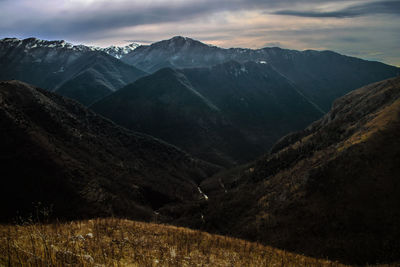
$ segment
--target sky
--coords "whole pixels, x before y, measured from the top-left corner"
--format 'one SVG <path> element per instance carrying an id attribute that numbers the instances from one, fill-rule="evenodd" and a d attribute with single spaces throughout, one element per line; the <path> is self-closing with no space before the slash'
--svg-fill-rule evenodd
<path id="1" fill-rule="evenodd" d="M 344 54 L 370 60 L 376 60 L 400 67 L 400 0 L 221 0 L 76 0 L 0 0 L 0 38 L 9 37 L 25 38 L 34 37 L 50 40 L 62 39 L 73 43 L 99 46 L 126 45 L 131 42 L 147 44 L 180 35 L 199 40 L 205 43 L 227 48 L 231 47 L 258 48 L 272 46 L 300 50 L 312 49 L 321 50 L 331 50 Z"/>

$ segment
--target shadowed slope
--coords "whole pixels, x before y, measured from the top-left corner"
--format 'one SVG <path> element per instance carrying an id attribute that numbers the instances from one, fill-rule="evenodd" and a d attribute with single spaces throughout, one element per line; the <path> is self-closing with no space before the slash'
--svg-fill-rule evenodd
<path id="1" fill-rule="evenodd" d="M 222 165 L 226 165 L 234 161 L 228 150 L 234 150 L 229 145 L 233 142 L 241 143 L 244 139 L 218 108 L 196 90 L 182 73 L 168 68 L 159 71 L 153 75 L 143 78 L 94 104 L 91 108 L 123 126 L 158 137 L 183 149 L 203 159 Z"/>
<path id="2" fill-rule="evenodd" d="M 86 109 L 78 103 L 17 81 L 0 82 L 0 123 L 2 131 L 0 133 L 1 168 L 3 173 L 0 180 L 0 193 L 2 206 L 1 220 L 7 220 L 19 214 L 24 215 L 32 212 L 33 206 L 40 202 L 45 207 L 52 207 L 54 217 L 63 218 L 73 218 L 116 215 L 140 219 L 152 219 L 153 210 L 171 202 L 180 202 L 200 197 L 196 184 L 218 169 L 211 165 L 192 158 L 177 148 L 145 135 L 131 132 L 122 128 Z"/>
<path id="3" fill-rule="evenodd" d="M 242 64 L 232 61 L 210 68 L 203 68 L 176 70 L 167 68 L 141 79 L 96 103 L 90 106 L 97 112 L 128 128 L 149 134 L 158 137 L 183 149 L 194 155 L 207 161 L 226 166 L 251 160 L 258 156 L 271 147 L 274 142 L 283 135 L 299 129 L 323 115 L 314 105 L 298 92 L 294 86 L 267 64 L 260 64 L 249 62 Z"/>

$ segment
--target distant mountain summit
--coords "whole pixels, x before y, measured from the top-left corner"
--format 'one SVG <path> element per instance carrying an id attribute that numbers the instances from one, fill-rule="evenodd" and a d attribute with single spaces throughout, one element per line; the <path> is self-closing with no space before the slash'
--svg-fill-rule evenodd
<path id="1" fill-rule="evenodd" d="M 157 48 L 165 48 L 163 49 L 169 48 L 179 50 L 184 49 L 199 48 L 210 47 L 210 45 L 207 45 L 199 41 L 192 39 L 188 37 L 178 36 L 176 36 L 170 39 L 157 42 L 150 45 L 150 47 Z"/>
<path id="2" fill-rule="evenodd" d="M 154 72 L 165 67 L 177 68 L 200 67 L 213 65 L 221 63 L 229 59 L 224 60 L 220 57 L 218 58 L 215 53 L 221 48 L 207 45 L 199 41 L 187 37 L 177 36 L 167 40 L 165 40 L 148 45 L 142 45 L 130 53 L 122 57 L 122 61 L 135 66 L 148 72 Z"/>
<path id="3" fill-rule="evenodd" d="M 140 45 L 136 43 L 132 43 L 130 44 L 122 47 L 118 46 L 114 46 L 114 45 L 104 48 L 95 47 L 96 50 L 102 51 L 119 59 L 125 55 L 133 51 L 140 46 Z"/>

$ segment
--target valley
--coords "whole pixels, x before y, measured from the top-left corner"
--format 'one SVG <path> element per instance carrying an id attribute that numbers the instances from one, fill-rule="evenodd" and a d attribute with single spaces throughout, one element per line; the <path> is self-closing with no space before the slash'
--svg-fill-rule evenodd
<path id="1" fill-rule="evenodd" d="M 330 51 L 300 51 L 271 47 L 259 49 L 219 48 L 185 37 L 177 36 L 148 45 L 111 46 L 103 48 L 30 38 L 26 39 L 6 38 L 0 40 L 0 158 L 2 174 L 0 181 L 0 266 L 23 266 L 295 266 L 397 266 L 400 259 L 400 182 L 400 68 L 347 56 Z"/>

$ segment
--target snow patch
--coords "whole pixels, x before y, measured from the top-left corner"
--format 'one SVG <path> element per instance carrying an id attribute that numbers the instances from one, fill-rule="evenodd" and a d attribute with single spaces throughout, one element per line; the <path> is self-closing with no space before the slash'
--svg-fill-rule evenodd
<path id="1" fill-rule="evenodd" d="M 119 59 L 123 57 L 125 55 L 131 52 L 141 45 L 138 44 L 136 43 L 132 43 L 128 45 L 123 47 L 114 46 L 110 46 L 105 48 L 95 47 L 96 50 L 102 51 L 106 53 Z"/>
<path id="2" fill-rule="evenodd" d="M 0 40 L 0 42 L 12 43 L 21 42 L 21 40 L 17 38 L 4 38 Z"/>

